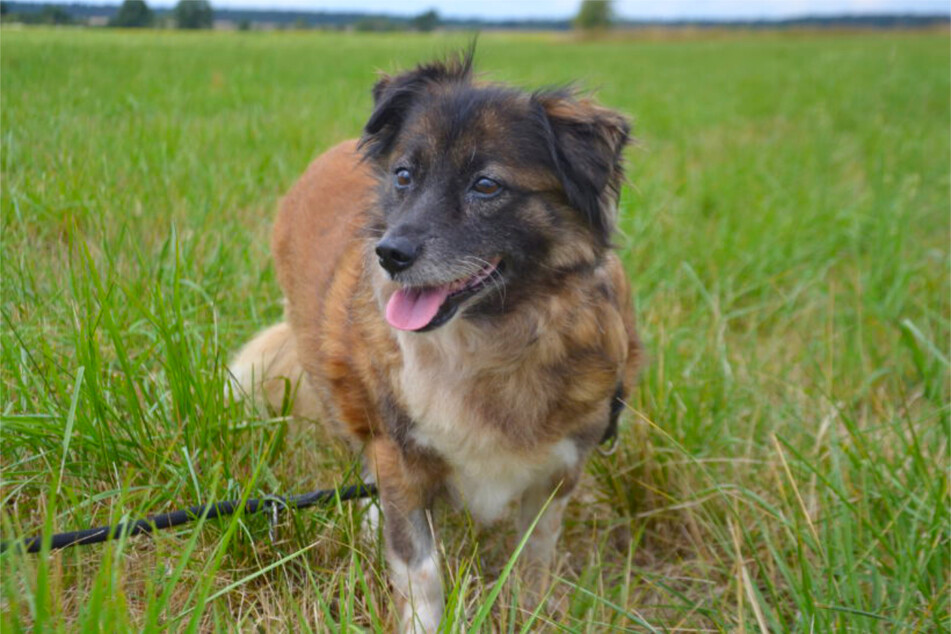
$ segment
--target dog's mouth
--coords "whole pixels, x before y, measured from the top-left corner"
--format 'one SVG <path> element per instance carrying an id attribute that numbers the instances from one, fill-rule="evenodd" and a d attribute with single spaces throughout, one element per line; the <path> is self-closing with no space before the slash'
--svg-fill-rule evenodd
<path id="1" fill-rule="evenodd" d="M 495 258 L 473 275 L 440 286 L 413 286 L 401 287 L 392 294 L 386 306 L 385 315 L 387 322 L 395 328 L 406 331 L 423 332 L 429 331 L 445 324 L 454 316 L 462 302 L 480 292 L 489 285 L 494 277 L 502 272 L 505 263 L 499 258 Z"/>

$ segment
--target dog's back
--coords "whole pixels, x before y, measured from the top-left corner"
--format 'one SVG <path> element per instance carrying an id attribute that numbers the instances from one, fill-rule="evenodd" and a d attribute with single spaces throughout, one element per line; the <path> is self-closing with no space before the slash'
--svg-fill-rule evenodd
<path id="1" fill-rule="evenodd" d="M 360 161 L 356 141 L 347 141 L 332 148 L 314 160 L 284 198 L 273 230 L 272 247 L 279 282 L 288 300 L 288 317 L 292 323 L 300 324 L 302 315 L 307 315 L 307 320 L 319 319 L 328 300 L 327 292 L 335 275 L 343 273 L 338 269 L 347 251 L 354 249 L 356 238 L 363 224 L 361 217 L 366 211 L 374 181 L 365 164 Z"/>
<path id="2" fill-rule="evenodd" d="M 291 401 L 293 415 L 321 419 L 354 443 L 364 442 L 378 426 L 378 419 L 366 404 L 372 402 L 373 377 L 387 359 L 395 360 L 396 348 L 388 343 L 381 322 L 376 329 L 365 319 L 367 302 L 372 299 L 366 294 L 363 239 L 366 229 L 365 215 L 372 200 L 374 179 L 361 157 L 355 139 L 341 143 L 316 158 L 283 199 L 273 230 L 272 247 L 278 279 L 285 296 L 285 322 L 263 332 L 242 349 L 230 366 L 243 392 L 259 394 L 275 411 Z M 370 341 L 378 344 L 373 352 L 367 348 Z"/>

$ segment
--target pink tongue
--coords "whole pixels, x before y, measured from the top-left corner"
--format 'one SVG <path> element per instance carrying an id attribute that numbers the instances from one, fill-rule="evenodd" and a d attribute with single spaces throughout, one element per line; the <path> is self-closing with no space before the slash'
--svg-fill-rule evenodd
<path id="1" fill-rule="evenodd" d="M 449 294 L 448 284 L 440 287 L 426 288 L 401 288 L 392 295 L 387 304 L 385 314 L 386 318 L 390 325 L 398 329 L 412 331 L 421 329 L 430 323 Z"/>

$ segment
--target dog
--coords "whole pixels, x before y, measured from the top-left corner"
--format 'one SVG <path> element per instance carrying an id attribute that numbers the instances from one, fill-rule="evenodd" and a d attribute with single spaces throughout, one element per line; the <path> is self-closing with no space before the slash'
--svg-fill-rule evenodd
<path id="1" fill-rule="evenodd" d="M 566 503 L 593 448 L 613 433 L 642 358 L 628 279 L 612 247 L 629 125 L 624 117 L 567 88 L 529 92 L 475 78 L 471 52 L 394 75 L 382 75 L 372 89 L 374 107 L 360 139 L 344 142 L 315 159 L 281 203 L 271 242 L 278 280 L 285 295 L 285 321 L 261 333 L 243 348 L 230 367 L 241 392 L 260 394 L 277 409 L 287 400 L 286 386 L 295 386 L 292 414 L 323 420 L 362 451 L 368 478 L 378 485 L 384 522 L 385 551 L 401 631 L 436 631 L 443 615 L 443 587 L 428 510 L 440 496 L 466 507 L 477 521 L 494 522 L 514 502 L 517 529 L 524 534 L 535 524 L 519 559 L 530 597 L 540 598 L 547 586 Z"/>

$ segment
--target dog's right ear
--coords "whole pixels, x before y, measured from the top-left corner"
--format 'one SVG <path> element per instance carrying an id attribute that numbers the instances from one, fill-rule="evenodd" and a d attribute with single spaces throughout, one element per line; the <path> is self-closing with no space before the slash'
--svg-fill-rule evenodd
<path id="1" fill-rule="evenodd" d="M 393 77 L 381 72 L 380 77 L 373 87 L 372 91 L 372 95 L 375 109 L 379 106 L 382 98 L 387 89 L 391 84 L 393 80 Z"/>
<path id="2" fill-rule="evenodd" d="M 373 87 L 374 111 L 364 127 L 360 147 L 367 159 L 379 159 L 388 153 L 412 105 L 420 95 L 421 82 L 413 77 L 415 70 L 395 77 L 383 75 Z"/>
<path id="3" fill-rule="evenodd" d="M 379 159 L 389 152 L 409 112 L 420 98 L 424 97 L 430 87 L 436 84 L 470 81 L 472 76 L 472 66 L 474 47 L 470 48 L 457 57 L 446 60 L 418 66 L 414 69 L 396 76 L 382 75 L 373 88 L 374 110 L 363 131 L 360 146 L 365 156 L 370 159 Z"/>

